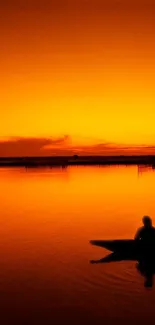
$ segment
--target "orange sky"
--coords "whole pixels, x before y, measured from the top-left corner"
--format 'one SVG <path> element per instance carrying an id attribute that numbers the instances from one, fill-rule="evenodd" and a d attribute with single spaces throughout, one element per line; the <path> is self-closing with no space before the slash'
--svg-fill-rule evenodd
<path id="1" fill-rule="evenodd" d="M 67 154 L 69 148 L 79 149 L 86 154 L 91 150 L 95 154 L 101 153 L 97 145 L 108 143 L 112 146 L 134 146 L 144 145 L 151 146 L 150 152 L 154 152 L 155 138 L 155 130 L 154 126 L 155 116 L 155 59 L 155 24 L 154 20 L 155 10 L 155 4 L 150 0 L 106 0 L 53 0 L 8 0 L 0 4 L 0 49 L 0 131 L 1 141 L 9 139 L 9 143 L 4 147 L 4 143 L 0 143 L 0 155 L 14 155 L 14 144 L 8 151 L 8 145 L 13 145 L 15 137 L 20 138 L 27 154 L 35 154 L 43 154 L 36 146 L 34 139 L 46 141 L 48 137 L 52 138 L 52 145 L 51 154 L 54 153 L 54 146 L 53 139 L 66 139 L 57 146 L 56 154 L 60 153 Z M 31 142 L 31 153 L 27 152 L 27 143 Z M 24 154 L 23 147 L 16 154 Z M 141 152 L 146 152 L 144 147 Z"/>

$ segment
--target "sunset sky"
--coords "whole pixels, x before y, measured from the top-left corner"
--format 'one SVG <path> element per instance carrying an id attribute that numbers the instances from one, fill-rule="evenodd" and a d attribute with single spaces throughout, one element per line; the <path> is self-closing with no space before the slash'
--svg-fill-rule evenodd
<path id="1" fill-rule="evenodd" d="M 0 156 L 62 154 L 86 154 L 155 153 L 155 11 L 155 5 L 154 0 L 14 0 L 5 0 L 0 3 L 0 133 Z"/>

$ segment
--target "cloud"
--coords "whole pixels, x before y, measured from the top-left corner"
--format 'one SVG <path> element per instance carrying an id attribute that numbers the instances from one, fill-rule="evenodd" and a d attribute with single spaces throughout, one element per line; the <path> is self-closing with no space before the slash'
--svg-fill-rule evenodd
<path id="1" fill-rule="evenodd" d="M 29 156 L 42 156 L 55 155 L 59 156 L 64 155 L 72 155 L 76 154 L 81 155 L 129 155 L 155 154 L 155 146 L 151 145 L 150 146 L 146 145 L 128 145 L 130 146 L 125 145 L 110 143 L 104 142 L 106 143 L 99 143 L 91 144 L 90 141 L 87 145 L 74 143 L 73 139 L 68 135 L 63 135 L 65 136 L 54 138 L 51 137 L 47 138 L 33 138 L 15 137 L 7 139 L 1 138 L 0 143 L 0 157 L 6 157 Z"/>
<path id="2" fill-rule="evenodd" d="M 155 146 L 137 145 L 132 145 L 126 146 L 121 144 L 105 143 L 97 143 L 95 144 L 81 145 L 77 145 L 71 144 L 67 145 L 67 144 L 60 148 L 56 147 L 54 148 L 50 148 L 50 146 L 46 152 L 50 151 L 49 152 L 49 154 L 52 153 L 55 155 L 72 155 L 76 154 L 81 155 L 110 155 L 140 155 L 155 154 Z"/>
<path id="3" fill-rule="evenodd" d="M 69 138 L 68 136 L 63 136 L 65 137 L 53 138 L 37 138 L 15 137 L 7 139 L 1 139 L 0 142 L 0 157 L 4 157 L 23 156 L 32 156 L 45 155 L 46 153 L 46 148 L 51 147 L 51 148 L 55 146 L 58 147 L 62 147 L 66 142 Z"/>

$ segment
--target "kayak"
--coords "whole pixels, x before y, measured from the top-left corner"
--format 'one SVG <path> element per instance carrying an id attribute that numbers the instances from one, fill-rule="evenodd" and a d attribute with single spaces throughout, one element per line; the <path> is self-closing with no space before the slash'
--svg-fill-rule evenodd
<path id="1" fill-rule="evenodd" d="M 155 252 L 155 245 L 154 245 L 151 243 L 145 243 L 139 240 L 138 241 L 133 239 L 127 239 L 123 240 L 92 240 L 89 242 L 93 245 L 104 248 L 112 252 L 117 253 L 125 254 L 130 253 L 130 254 L 135 253 L 151 252 Z"/>

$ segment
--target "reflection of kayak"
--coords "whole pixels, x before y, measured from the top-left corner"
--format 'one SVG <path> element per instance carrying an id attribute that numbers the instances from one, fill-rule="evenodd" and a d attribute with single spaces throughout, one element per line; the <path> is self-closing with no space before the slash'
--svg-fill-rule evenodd
<path id="1" fill-rule="evenodd" d="M 135 261 L 139 262 L 136 265 L 137 269 L 140 273 L 140 274 L 144 276 L 145 280 L 144 285 L 146 287 L 152 287 L 153 285 L 153 276 L 155 273 L 155 243 L 145 243 L 139 240 L 93 240 L 89 242 L 93 245 L 105 248 L 106 249 L 112 251 L 112 253 L 98 260 L 91 260 L 90 263 L 93 264 L 97 264 L 102 263 L 104 264 L 113 262 L 130 261 Z"/>
<path id="2" fill-rule="evenodd" d="M 142 253 L 142 254 L 146 252 L 149 253 L 150 251 L 150 253 L 154 252 L 155 254 L 155 245 L 150 244 L 146 243 L 145 244 L 141 241 L 133 240 L 129 240 L 125 239 L 127 240 L 92 240 L 89 242 L 93 245 L 101 247 L 106 249 L 112 252 L 124 254 L 133 254 L 131 253 L 137 254 Z"/>

